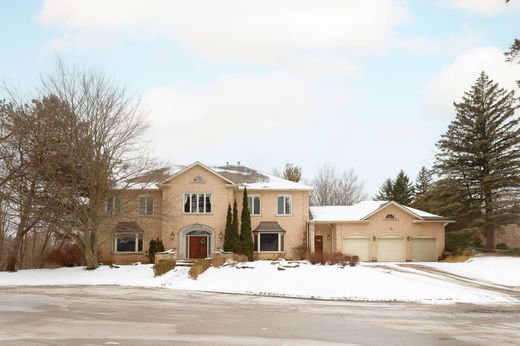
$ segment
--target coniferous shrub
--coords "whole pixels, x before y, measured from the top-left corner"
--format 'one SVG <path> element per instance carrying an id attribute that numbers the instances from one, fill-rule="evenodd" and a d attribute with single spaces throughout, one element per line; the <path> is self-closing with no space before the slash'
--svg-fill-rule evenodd
<path id="1" fill-rule="evenodd" d="M 150 263 L 154 263 L 155 261 L 155 254 L 159 252 L 163 252 L 164 250 L 164 245 L 162 241 L 158 237 L 156 240 L 152 239 L 149 244 L 148 254 L 148 258 Z"/>
<path id="2" fill-rule="evenodd" d="M 195 279 L 210 267 L 211 264 L 209 259 L 203 259 L 195 262 L 189 271 L 189 274 L 191 278 Z"/>
<path id="3" fill-rule="evenodd" d="M 162 260 L 158 262 L 160 263 L 154 264 L 153 269 L 155 276 L 160 276 L 175 268 L 176 264 L 176 260 Z"/>
<path id="4" fill-rule="evenodd" d="M 235 226 L 234 217 L 234 213 L 232 212 L 231 205 L 228 205 L 227 215 L 226 219 L 226 223 L 224 239 L 224 251 L 236 253 L 240 251 L 240 247 L 238 231 L 238 215 L 236 221 L 236 229 Z M 236 210 L 236 202 L 235 200 L 234 210 Z"/>
<path id="5" fill-rule="evenodd" d="M 242 253 L 248 257 L 249 261 L 254 261 L 254 244 L 252 234 L 251 217 L 249 209 L 248 202 L 247 189 L 244 187 L 241 218 L 241 222 L 240 241 L 242 249 Z"/>

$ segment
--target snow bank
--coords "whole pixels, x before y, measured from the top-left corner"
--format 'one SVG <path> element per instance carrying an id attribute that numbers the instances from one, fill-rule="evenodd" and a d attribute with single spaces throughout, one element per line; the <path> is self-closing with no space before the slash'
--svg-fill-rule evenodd
<path id="1" fill-rule="evenodd" d="M 246 264 L 254 269 L 239 269 L 230 267 L 218 268 L 210 268 L 196 280 L 189 279 L 186 267 L 179 267 L 161 277 L 155 278 L 151 265 L 123 266 L 113 269 L 107 266 L 103 266 L 93 271 L 88 271 L 81 267 L 37 270 L 22 270 L 15 273 L 0 273 L 0 286 L 27 285 L 113 285 L 155 287 L 166 287 L 171 289 L 253 294 L 325 299 L 371 301 L 394 301 L 436 303 L 511 303 L 517 301 L 508 296 L 459 284 L 444 281 L 437 278 L 382 269 L 369 265 L 362 265 L 355 267 L 319 266 L 302 263 L 298 268 L 288 268 L 284 270 L 278 270 L 278 265 L 274 265 L 269 261 L 258 261 Z M 510 276 L 517 275 L 518 271 L 511 271 Z M 517 270 L 514 265 L 509 270 Z M 516 267 L 520 261 L 516 260 Z"/>
<path id="2" fill-rule="evenodd" d="M 425 265 L 433 267 L 448 272 L 474 279 L 485 281 L 496 284 L 511 286 L 519 286 L 518 288 L 520 291 L 520 258 L 516 257 L 504 257 L 485 256 L 481 257 L 475 257 L 466 262 L 458 263 L 422 263 Z"/>

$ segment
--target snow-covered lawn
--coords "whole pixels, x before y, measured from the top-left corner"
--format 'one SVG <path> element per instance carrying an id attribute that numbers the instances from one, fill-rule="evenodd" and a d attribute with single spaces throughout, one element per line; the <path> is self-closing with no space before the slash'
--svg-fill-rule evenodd
<path id="1" fill-rule="evenodd" d="M 423 263 L 426 265 L 451 273 L 495 284 L 511 286 L 519 286 L 518 288 L 520 291 L 520 257 L 503 257 L 484 256 L 480 257 L 475 257 L 466 262 L 460 263 Z"/>
<path id="2" fill-rule="evenodd" d="M 245 264 L 255 269 L 239 269 L 232 267 L 210 268 L 196 280 L 189 279 L 186 267 L 179 267 L 160 277 L 154 278 L 151 265 L 125 266 L 114 268 L 103 266 L 93 271 L 87 271 L 80 267 L 72 268 L 29 270 L 22 270 L 15 273 L 0 273 L 0 286 L 15 285 L 116 285 L 154 287 L 164 287 L 172 289 L 285 296 L 327 299 L 371 301 L 398 301 L 432 303 L 512 303 L 517 301 L 506 295 L 450 282 L 439 278 L 378 268 L 372 264 L 362 264 L 356 267 L 346 267 L 311 265 L 302 262 L 298 268 L 291 268 L 281 271 L 269 261 L 258 261 Z M 479 258 L 467 263 L 452 264 L 448 263 L 428 264 L 443 269 L 462 274 L 468 272 L 478 273 L 483 278 L 489 269 L 490 277 L 499 270 L 501 274 L 496 277 L 514 277 L 518 280 L 520 259 L 490 258 Z M 504 265 L 495 263 L 496 259 L 505 261 Z M 507 283 L 512 284 L 513 280 Z"/>

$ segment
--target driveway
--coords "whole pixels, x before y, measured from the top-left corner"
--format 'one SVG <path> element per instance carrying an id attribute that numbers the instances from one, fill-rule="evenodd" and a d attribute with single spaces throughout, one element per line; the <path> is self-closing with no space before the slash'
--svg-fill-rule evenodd
<path id="1" fill-rule="evenodd" d="M 187 292 L 148 288 L 127 288 L 112 286 L 64 286 L 58 287 L 0 287 L 0 345 L 238 345 L 323 345 L 327 344 L 392 345 L 461 345 L 468 344 L 487 345 L 491 344 L 510 345 L 519 344 L 520 312 L 518 306 L 428 305 L 393 303 L 365 303 L 320 301 L 240 295 Z"/>

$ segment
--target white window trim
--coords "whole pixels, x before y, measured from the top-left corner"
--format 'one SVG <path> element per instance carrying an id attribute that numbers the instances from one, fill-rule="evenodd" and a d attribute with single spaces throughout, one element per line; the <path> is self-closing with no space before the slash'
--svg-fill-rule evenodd
<path id="1" fill-rule="evenodd" d="M 262 215 L 262 203 L 260 195 L 247 195 L 249 196 L 247 197 L 252 199 L 252 208 L 250 208 L 250 215 L 253 216 L 257 217 Z M 254 198 L 258 198 L 260 206 L 258 215 L 253 213 L 254 209 Z"/>
<path id="2" fill-rule="evenodd" d="M 288 194 L 281 194 L 276 196 L 276 215 L 279 216 L 292 216 L 293 214 L 293 208 L 294 208 L 293 204 L 292 195 Z M 284 197 L 284 212 L 283 214 L 279 214 L 278 211 L 278 201 L 279 197 Z M 285 198 L 287 198 L 287 196 L 290 200 L 290 213 L 285 213 Z"/>
<path id="3" fill-rule="evenodd" d="M 139 196 L 138 197 L 138 204 L 137 206 L 139 215 L 142 216 L 153 216 L 155 212 L 155 201 L 153 196 L 147 195 L 141 195 Z M 147 212 L 147 204 L 145 201 L 145 212 L 141 214 L 140 201 L 141 198 L 147 198 L 145 199 L 151 198 L 152 200 L 152 210 L 150 214 L 148 213 Z"/>
<path id="4" fill-rule="evenodd" d="M 118 239 L 117 235 L 120 234 L 124 234 L 129 235 L 133 233 L 131 232 L 119 231 L 121 232 L 115 232 L 114 237 L 114 247 L 113 249 L 114 253 L 119 254 L 128 254 L 143 253 L 144 251 L 144 234 L 140 233 L 141 232 L 136 232 L 135 235 L 136 242 L 135 243 L 135 250 L 133 251 L 118 251 L 117 248 L 117 239 Z M 142 235 L 143 241 L 142 247 L 142 251 L 138 251 L 139 245 L 139 235 Z"/>
<path id="5" fill-rule="evenodd" d="M 106 202 L 106 208 L 105 210 L 107 215 L 119 215 L 121 212 L 121 198 L 119 195 L 115 195 L 113 196 L 108 198 Z M 119 200 L 119 210 L 117 211 L 115 211 L 115 202 L 114 202 L 117 197 Z M 109 205 L 112 204 L 112 210 L 110 213 L 109 209 Z"/>
<path id="6" fill-rule="evenodd" d="M 212 215 L 213 213 L 214 208 L 213 199 L 213 193 L 209 192 L 187 192 L 183 193 L 183 199 L 182 208 L 183 214 L 188 215 Z M 192 203 L 191 198 L 193 194 L 197 195 L 197 211 L 195 212 L 191 212 L 193 204 Z M 204 195 L 204 201 L 203 212 L 199 212 L 198 209 L 199 205 L 198 204 L 199 195 Z M 185 209 L 185 201 L 186 195 L 189 195 L 190 199 L 190 212 L 186 212 Z M 206 199 L 207 195 L 210 195 L 211 212 L 206 212 Z"/>
<path id="7" fill-rule="evenodd" d="M 284 232 L 268 231 L 257 231 L 255 235 L 257 241 L 256 243 L 258 246 L 258 250 L 255 249 L 254 253 L 279 253 L 284 252 L 284 249 L 281 249 L 282 241 L 283 236 L 284 238 Z M 260 235 L 262 234 L 278 234 L 278 250 L 276 251 L 263 251 L 261 250 L 260 239 Z M 284 247 L 285 245 L 285 239 L 284 241 Z"/>

